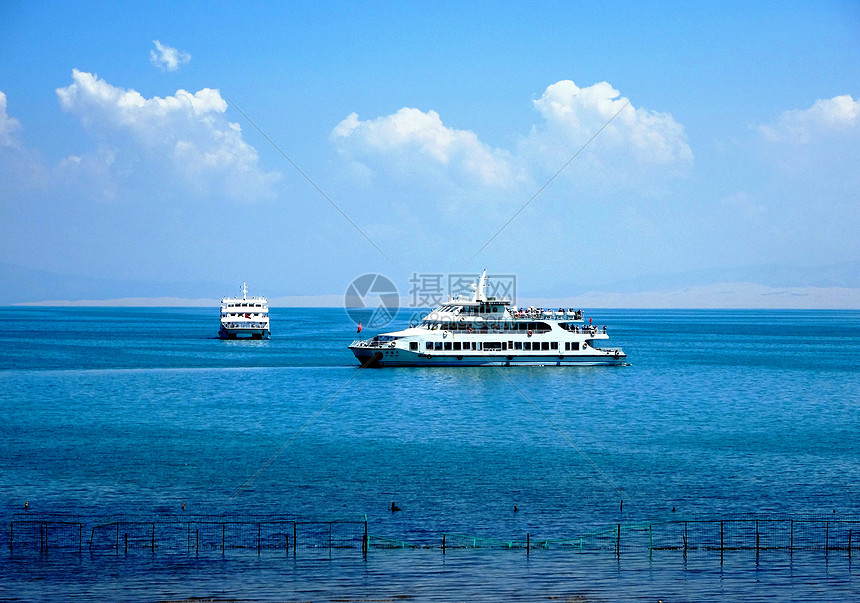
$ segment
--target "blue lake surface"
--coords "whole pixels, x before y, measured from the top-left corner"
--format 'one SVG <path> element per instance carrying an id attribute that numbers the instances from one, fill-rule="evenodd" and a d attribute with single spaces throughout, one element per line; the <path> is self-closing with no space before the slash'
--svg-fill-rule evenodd
<path id="1" fill-rule="evenodd" d="M 699 552 L 685 556 L 675 550 L 616 555 L 605 551 L 458 549 L 440 552 L 442 533 L 503 540 L 573 539 L 614 524 L 748 517 L 824 517 L 860 519 L 860 311 L 700 311 L 592 310 L 595 324 L 607 324 L 611 345 L 625 348 L 631 367 L 406 368 L 361 370 L 346 346 L 355 338 L 355 326 L 342 309 L 271 309 L 273 337 L 267 341 L 219 341 L 217 309 L 1 308 L 0 313 L 0 515 L 6 522 L 57 514 L 89 525 L 116 519 L 192 515 L 275 516 L 305 519 L 360 518 L 374 537 L 412 544 L 421 548 L 333 553 L 322 558 L 229 555 L 218 557 L 62 554 L 0 556 L 0 600 L 178 600 L 196 597 L 260 600 L 577 600 L 857 600 L 860 596 L 860 559 L 841 552 Z M 407 322 L 411 312 L 403 312 L 394 325 Z"/>

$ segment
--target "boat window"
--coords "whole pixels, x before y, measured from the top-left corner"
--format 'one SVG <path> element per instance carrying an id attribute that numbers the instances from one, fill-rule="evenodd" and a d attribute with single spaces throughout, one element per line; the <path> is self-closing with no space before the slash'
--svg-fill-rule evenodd
<path id="1" fill-rule="evenodd" d="M 570 349 L 570 342 L 565 342 L 565 351 L 569 351 Z"/>
<path id="2" fill-rule="evenodd" d="M 461 350 L 461 342 L 458 341 L 453 343 L 453 348 L 455 351 L 460 350 Z"/>
<path id="3" fill-rule="evenodd" d="M 444 349 L 447 350 L 452 350 L 452 342 L 448 341 L 449 342 L 444 342 Z"/>
<path id="4" fill-rule="evenodd" d="M 442 350 L 443 348 L 442 342 L 435 342 L 434 347 L 435 350 Z"/>
<path id="5" fill-rule="evenodd" d="M 541 347 L 542 350 L 548 350 L 549 348 L 549 342 L 542 342 Z"/>
<path id="6" fill-rule="evenodd" d="M 414 342 L 410 342 L 410 350 L 415 351 L 419 350 L 418 349 L 418 342 L 416 341 L 412 341 Z"/>
<path id="7" fill-rule="evenodd" d="M 514 349 L 519 350 L 521 350 L 523 345 L 522 342 L 516 341 L 518 342 L 514 342 Z"/>
<path id="8" fill-rule="evenodd" d="M 433 348 L 433 343 L 429 341 L 427 341 L 425 347 L 425 349 L 429 350 Z"/>
<path id="9" fill-rule="evenodd" d="M 531 342 L 527 342 L 529 341 L 523 343 L 525 351 L 526 350 L 531 350 Z"/>
<path id="10" fill-rule="evenodd" d="M 551 349 L 556 350 L 558 350 L 558 342 L 551 342 Z"/>

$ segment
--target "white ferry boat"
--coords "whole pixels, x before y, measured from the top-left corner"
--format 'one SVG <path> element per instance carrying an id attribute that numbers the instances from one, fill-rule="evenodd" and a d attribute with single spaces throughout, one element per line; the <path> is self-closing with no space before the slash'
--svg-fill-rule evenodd
<path id="1" fill-rule="evenodd" d="M 405 366 L 497 366 L 626 365 L 626 354 L 619 348 L 600 348 L 596 342 L 609 339 L 606 328 L 584 323 L 583 312 L 568 309 L 548 310 L 532 307 L 521 309 L 510 305 L 510 301 L 485 295 L 486 270 L 484 270 L 470 299 L 461 295 L 445 303 L 423 318 L 419 324 L 400 331 L 384 333 L 370 339 L 353 341 L 349 347 L 364 367 Z"/>
<path id="2" fill-rule="evenodd" d="M 224 297 L 221 301 L 219 338 L 224 339 L 237 339 L 241 338 L 260 339 L 268 339 L 270 335 L 270 329 L 268 311 L 268 300 L 264 297 L 247 297 L 247 285 L 243 281 L 241 297 Z"/>

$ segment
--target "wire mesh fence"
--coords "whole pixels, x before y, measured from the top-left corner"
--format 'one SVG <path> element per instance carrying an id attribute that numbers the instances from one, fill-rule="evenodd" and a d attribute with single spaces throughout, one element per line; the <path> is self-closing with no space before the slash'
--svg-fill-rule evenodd
<path id="1" fill-rule="evenodd" d="M 850 557 L 860 546 L 860 520 L 825 518 L 817 519 L 758 518 L 691 520 L 630 524 L 617 524 L 573 538 L 538 538 L 527 534 L 521 539 L 503 539 L 444 533 L 440 542 L 420 544 L 369 534 L 367 520 L 334 520 L 308 521 L 274 518 L 196 517 L 179 519 L 133 520 L 126 519 L 103 522 L 90 526 L 80 522 L 57 519 L 17 519 L 10 522 L 8 543 L 11 553 L 88 552 L 95 554 L 131 555 L 140 553 L 205 555 L 234 553 L 327 554 L 337 550 L 366 552 L 370 549 L 434 548 L 451 549 L 493 548 L 498 549 L 561 549 L 581 551 L 612 551 L 618 554 L 639 551 L 770 551 L 843 551 Z"/>
<path id="2" fill-rule="evenodd" d="M 853 550 L 860 550 L 860 521 L 839 519 L 754 519 L 686 520 L 637 524 L 618 524 L 574 538 L 548 539 L 533 538 L 528 533 L 524 539 L 510 541 L 453 534 L 444 534 L 442 546 L 448 548 L 479 548 L 572 549 L 582 551 L 611 550 L 618 554 L 623 552 L 663 550 L 692 551 L 761 551 L 774 550 L 797 551 L 844 551 L 851 557 Z"/>
<path id="3" fill-rule="evenodd" d="M 366 551 L 368 541 L 366 520 L 337 520 L 305 521 L 266 518 L 252 519 L 217 517 L 203 517 L 183 520 L 162 519 L 146 521 L 126 519 L 99 523 L 87 528 L 80 522 L 58 521 L 54 519 L 36 520 L 14 520 L 9 523 L 9 546 L 12 553 L 33 552 L 89 552 L 93 554 L 134 554 L 142 552 L 153 554 L 193 554 L 197 555 L 251 552 L 257 554 L 277 552 L 294 554 L 317 551 L 329 552 L 338 549 Z"/>
<path id="4" fill-rule="evenodd" d="M 84 545 L 83 524 L 78 522 L 50 520 L 21 520 L 10 522 L 9 542 L 10 550 L 22 550 L 37 551 L 44 553 L 49 551 L 66 552 L 82 552 Z"/>

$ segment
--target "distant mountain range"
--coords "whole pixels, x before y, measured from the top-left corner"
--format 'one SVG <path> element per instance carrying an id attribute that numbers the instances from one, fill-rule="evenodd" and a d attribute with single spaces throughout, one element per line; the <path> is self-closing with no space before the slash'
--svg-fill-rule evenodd
<path id="1" fill-rule="evenodd" d="M 860 288 L 860 262 L 846 262 L 826 266 L 808 267 L 784 264 L 774 264 L 737 268 L 720 268 L 706 269 L 676 273 L 653 274 L 602 283 L 567 282 L 558 284 L 540 292 L 541 296 L 549 298 L 570 296 L 592 291 L 601 291 L 617 293 L 637 293 L 653 291 L 675 290 L 681 288 L 700 287 L 724 283 L 753 283 L 767 287 L 780 288 L 792 287 L 841 288 Z"/>
<path id="2" fill-rule="evenodd" d="M 694 271 L 673 274 L 651 275 L 600 284 L 566 283 L 535 292 L 534 298 L 515 300 L 521 305 L 594 307 L 661 308 L 809 308 L 860 309 L 860 261 L 819 267 L 804 267 L 781 265 Z M 97 305 L 120 306 L 215 306 L 222 295 L 238 290 L 234 283 L 198 281 L 162 282 L 69 276 L 0 262 L 0 305 Z M 322 292 L 318 295 L 276 297 L 276 291 L 267 291 L 271 307 L 336 307 L 343 304 L 343 293 Z"/>
<path id="3" fill-rule="evenodd" d="M 201 298 L 218 297 L 238 289 L 237 284 L 231 284 L 201 281 L 193 282 L 161 282 L 87 277 L 64 275 L 42 270 L 36 270 L 6 263 L 0 263 L 0 305 L 8 305 L 56 300 L 72 301 L 79 300 L 102 300 L 122 298 Z"/>

